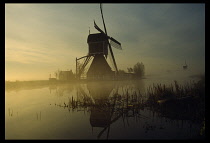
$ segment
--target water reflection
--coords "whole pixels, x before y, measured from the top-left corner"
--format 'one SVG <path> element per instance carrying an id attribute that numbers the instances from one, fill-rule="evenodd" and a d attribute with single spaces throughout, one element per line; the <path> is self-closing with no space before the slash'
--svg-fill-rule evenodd
<path id="1" fill-rule="evenodd" d="M 92 129 L 97 128 L 102 128 L 100 132 L 98 133 L 97 137 L 98 139 L 107 131 L 106 139 L 108 139 L 110 128 L 112 124 L 121 118 L 123 118 L 124 126 L 126 118 L 132 117 L 135 118 L 141 117 L 148 118 L 140 114 L 140 110 L 144 108 L 143 104 L 145 100 L 143 95 L 144 89 L 144 85 L 142 81 L 137 83 L 129 81 L 127 82 L 110 82 L 102 81 L 97 83 L 93 82 L 89 82 L 85 84 L 77 84 L 76 89 L 76 96 L 72 96 L 68 98 L 68 101 L 62 104 L 58 103 L 54 105 L 61 107 L 68 108 L 68 110 L 86 111 L 90 112 L 90 118 L 89 118 Z M 52 89 L 56 90 L 56 95 L 62 95 L 66 90 L 71 91 L 73 90 L 72 86 L 69 90 L 67 87 L 58 87 Z M 128 124 L 128 119 L 127 122 Z"/>
<path id="2" fill-rule="evenodd" d="M 150 132 L 153 134 L 162 130 L 174 130 L 172 129 L 166 129 L 173 124 L 177 128 L 183 129 L 184 124 L 188 126 L 190 131 L 192 128 L 192 123 L 187 121 L 182 120 L 177 118 L 175 120 L 165 117 L 161 116 L 160 112 L 155 110 L 155 111 L 148 107 L 146 104 L 147 99 L 143 80 L 141 81 L 115 82 L 99 82 L 97 83 L 93 82 L 89 82 L 85 84 L 78 84 L 76 87 L 76 96 L 69 98 L 68 104 L 64 102 L 63 106 L 59 105 L 61 107 L 67 107 L 69 110 L 86 111 L 90 113 L 89 123 L 92 128 L 92 132 L 96 127 L 98 132 L 97 135 L 97 139 L 101 139 L 103 135 L 108 140 L 110 135 L 111 126 L 118 121 L 123 122 L 124 127 L 129 125 L 129 121 L 132 119 L 133 120 L 130 124 L 133 124 L 133 122 L 141 122 L 140 128 L 144 130 L 144 134 Z M 133 133 L 138 132 L 139 128 L 131 131 Z M 175 125 L 174 121 L 178 122 Z"/>
<path id="3" fill-rule="evenodd" d="M 145 91 L 143 89 L 142 83 L 140 84 L 133 83 L 133 84 L 129 83 L 125 84 L 114 82 L 100 82 L 96 83 L 94 82 L 90 82 L 86 84 L 78 84 L 75 89 L 76 89 L 76 96 L 69 97 L 67 103 L 66 101 L 62 104 L 54 104 L 57 106 L 67 108 L 70 112 L 70 110 L 75 111 L 73 110 L 80 111 L 86 111 L 90 113 L 89 122 L 93 132 L 94 128 L 102 129 L 97 133 L 97 138 L 100 139 L 103 134 L 105 135 L 108 140 L 110 131 L 110 126 L 115 122 L 122 118 L 125 127 L 125 124 L 129 125 L 128 118 L 133 118 L 137 121 L 137 118 L 149 118 L 139 112 L 144 109 L 144 102 L 143 95 L 141 91 Z M 55 89 L 58 96 L 59 94 L 58 90 L 63 92 L 69 89 L 63 87 L 61 88 L 59 87 Z M 145 130 L 150 130 L 149 126 L 145 126 Z"/>
<path id="4" fill-rule="evenodd" d="M 49 85 L 49 90 L 51 95 L 51 92 L 55 91 L 56 93 L 56 95 L 61 96 L 65 95 L 63 94 L 68 94 L 72 92 L 74 88 L 72 85 L 73 84 L 61 84 L 57 85 L 55 84 L 51 84 L 53 85 Z"/>
<path id="5" fill-rule="evenodd" d="M 100 137 L 108 128 L 107 134 L 107 138 L 108 138 L 110 127 L 113 121 L 113 116 L 115 103 L 112 102 L 116 102 L 108 98 L 112 95 L 110 95 L 116 85 L 115 83 L 111 82 L 112 83 L 104 82 L 103 82 L 97 85 L 94 83 L 92 82 L 87 84 L 87 88 L 94 101 L 93 107 L 92 105 L 90 108 L 90 113 L 91 111 L 90 118 L 90 125 L 93 127 L 91 128 L 96 127 L 103 128 L 99 134 L 98 134 L 97 138 L 101 138 Z M 116 92 L 111 94 L 117 95 L 117 91 L 113 91 Z M 117 90 L 119 89 L 114 89 Z"/>
<path id="6" fill-rule="evenodd" d="M 192 139 L 199 131 L 199 126 L 189 121 L 177 118 L 171 119 L 167 116 L 162 116 L 159 110 L 154 110 L 148 107 L 146 103 L 148 98 L 145 93 L 146 93 L 144 80 L 138 80 L 140 81 L 107 82 L 103 81 L 99 82 L 95 82 L 64 84 L 59 84 L 51 85 L 45 88 L 23 91 L 18 94 L 14 93 L 8 93 L 6 112 L 7 138 L 38 138 L 42 136 L 41 138 L 68 139 L 188 139 L 186 138 Z M 17 121 L 20 125 L 14 129 L 14 125 Z M 24 135 L 20 133 L 24 131 Z M 18 100 L 18 98 L 25 100 Z M 35 128 L 34 131 L 30 129 Z M 22 126 L 24 129 L 21 130 Z"/>

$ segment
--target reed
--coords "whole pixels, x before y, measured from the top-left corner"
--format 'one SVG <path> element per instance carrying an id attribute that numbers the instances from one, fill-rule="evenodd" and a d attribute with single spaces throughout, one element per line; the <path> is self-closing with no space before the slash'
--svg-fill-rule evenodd
<path id="1" fill-rule="evenodd" d="M 149 87 L 147 91 L 148 98 L 145 105 L 150 108 L 150 109 L 160 113 L 162 116 L 166 116 L 170 118 L 176 119 L 191 120 L 200 122 L 204 120 L 205 114 L 205 78 L 202 79 L 196 83 L 195 82 L 184 84 L 186 85 L 181 85 L 176 81 L 173 82 L 175 83 L 168 86 L 160 84 L 153 84 L 153 87 Z"/>

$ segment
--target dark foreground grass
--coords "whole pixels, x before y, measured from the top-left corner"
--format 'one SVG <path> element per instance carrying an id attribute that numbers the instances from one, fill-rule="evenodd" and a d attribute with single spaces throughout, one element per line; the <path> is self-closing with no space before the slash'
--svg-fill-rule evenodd
<path id="1" fill-rule="evenodd" d="M 193 117 L 203 118 L 204 117 L 205 105 L 205 78 L 204 76 L 201 80 L 196 83 L 187 84 L 183 86 L 184 85 L 179 85 L 177 81 L 174 81 L 174 86 L 172 83 L 171 85 L 167 87 L 164 85 L 158 84 L 148 88 L 148 93 L 147 91 L 148 99 L 146 105 L 152 108 L 158 109 L 162 109 L 167 110 L 164 112 L 172 113 L 171 111 L 177 112 L 176 113 L 176 115 L 173 116 L 178 118 L 177 114 L 184 113 L 188 113 L 188 111 L 192 112 L 193 114 L 194 115 L 188 118 L 194 119 Z M 184 115 L 187 116 L 187 114 Z"/>
<path id="2" fill-rule="evenodd" d="M 201 124 L 201 133 L 200 133 L 203 137 L 205 134 L 205 76 L 202 76 L 200 80 L 196 83 L 187 84 L 183 86 L 179 85 L 177 81 L 173 81 L 175 82 L 169 86 L 161 85 L 162 84 L 153 85 L 153 87 L 148 88 L 148 99 L 145 103 L 145 106 L 149 107 L 152 110 L 158 113 L 160 116 L 165 117 L 176 120 L 188 120 Z"/>

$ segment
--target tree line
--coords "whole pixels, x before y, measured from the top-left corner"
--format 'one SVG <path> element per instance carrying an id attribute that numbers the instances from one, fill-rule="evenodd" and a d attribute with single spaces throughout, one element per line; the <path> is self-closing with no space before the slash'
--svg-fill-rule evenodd
<path id="1" fill-rule="evenodd" d="M 145 74 L 145 67 L 143 63 L 141 62 L 142 63 L 138 62 L 132 67 L 127 68 L 128 73 L 132 73 L 135 79 L 136 78 L 142 78 Z M 119 70 L 119 75 L 120 75 L 127 73 L 123 70 Z"/>

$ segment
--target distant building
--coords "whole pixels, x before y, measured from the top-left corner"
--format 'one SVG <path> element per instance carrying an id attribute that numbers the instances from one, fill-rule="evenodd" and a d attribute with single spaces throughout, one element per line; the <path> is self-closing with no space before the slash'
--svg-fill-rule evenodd
<path id="1" fill-rule="evenodd" d="M 71 69 L 70 71 L 59 71 L 58 76 L 58 80 L 66 81 L 69 80 L 73 80 L 75 78 L 73 73 Z"/>

